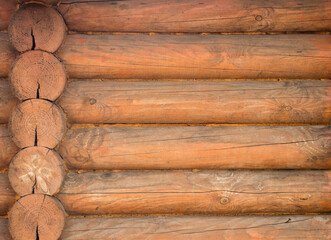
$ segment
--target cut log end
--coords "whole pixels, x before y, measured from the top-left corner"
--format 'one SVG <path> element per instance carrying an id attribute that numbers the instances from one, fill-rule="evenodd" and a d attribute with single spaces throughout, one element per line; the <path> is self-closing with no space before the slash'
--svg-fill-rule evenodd
<path id="1" fill-rule="evenodd" d="M 60 202 L 56 199 L 52 197 L 46 195 L 38 194 L 33 194 L 27 196 L 20 199 L 16 202 L 11 210 L 9 217 L 9 229 L 12 236 L 14 240 L 32 239 L 49 240 L 56 240 L 59 238 L 64 227 L 65 219 L 65 212 L 63 207 Z"/>
<path id="2" fill-rule="evenodd" d="M 18 195 L 22 196 L 35 193 L 39 193 L 51 195 L 55 194 L 60 188 L 64 180 L 65 174 L 65 170 L 62 158 L 54 151 L 43 147 L 32 147 L 21 150 L 13 159 L 9 167 L 8 177 L 12 187 Z"/>
<path id="3" fill-rule="evenodd" d="M 38 4 L 27 4 L 20 8 L 13 16 L 9 25 L 8 31 L 10 40 L 13 45 L 18 51 L 23 52 L 29 50 L 38 50 L 36 49 L 44 50 L 50 52 L 55 52 L 60 46 L 65 36 L 66 29 L 64 21 L 62 17 L 55 9 Z"/>
<path id="4" fill-rule="evenodd" d="M 55 57 L 51 54 L 43 51 L 30 51 L 21 55 L 14 63 L 11 69 L 9 77 L 16 96 L 20 99 L 23 100 L 34 98 L 41 98 L 53 101 L 57 99 L 61 95 L 66 83 L 66 73 L 63 64 Z"/>
<path id="5" fill-rule="evenodd" d="M 66 126 L 64 115 L 56 105 L 48 101 L 39 99 L 31 99 L 33 100 L 28 100 L 22 103 L 15 108 L 9 121 L 9 129 L 12 134 L 13 140 L 18 147 L 22 148 L 34 146 L 41 146 L 49 148 L 54 148 L 61 140 L 64 135 Z"/>

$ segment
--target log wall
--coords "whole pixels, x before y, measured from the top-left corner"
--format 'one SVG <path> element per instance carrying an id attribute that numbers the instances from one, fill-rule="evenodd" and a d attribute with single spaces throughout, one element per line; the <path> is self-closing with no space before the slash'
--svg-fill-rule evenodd
<path id="1" fill-rule="evenodd" d="M 14 239 L 57 239 L 64 224 L 64 209 L 68 217 L 61 239 L 302 239 L 329 239 L 331 203 L 331 100 L 330 96 L 331 82 L 331 1 L 295 0 L 236 0 L 232 1 L 222 0 L 125 0 L 119 1 L 75 0 L 36 0 L 31 4 L 24 0 L 0 0 L 0 217 L 0 239 L 9 240 L 8 224 Z M 51 120 L 40 122 L 36 115 L 52 115 Z M 44 172 L 36 177 L 36 171 L 30 171 L 35 166 Z M 51 165 L 49 148 L 54 148 L 53 160 Z M 40 208 L 37 219 L 33 217 L 36 208 Z M 29 219 L 25 224 L 19 224 L 26 215 Z M 51 27 L 43 28 L 52 21 L 56 23 Z M 63 204 L 47 194 L 54 194 Z M 65 21 L 69 33 L 65 38 Z M 57 140 L 50 144 L 48 136 Z M 62 174 L 54 176 L 55 169 Z M 69 172 L 64 180 L 65 169 Z M 46 219 L 53 216 L 53 222 Z"/>

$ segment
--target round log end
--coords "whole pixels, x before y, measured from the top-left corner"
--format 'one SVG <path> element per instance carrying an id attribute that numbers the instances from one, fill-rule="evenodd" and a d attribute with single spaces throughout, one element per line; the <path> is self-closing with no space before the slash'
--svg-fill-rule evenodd
<path id="1" fill-rule="evenodd" d="M 34 98 L 40 98 L 55 101 L 62 93 L 66 83 L 66 73 L 63 65 L 56 57 L 49 53 L 42 51 L 29 51 L 19 56 L 14 63 L 11 69 L 9 77 L 12 86 L 16 95 L 20 100 L 24 100 Z"/>
<path id="2" fill-rule="evenodd" d="M 8 32 L 10 40 L 14 47 L 20 52 L 31 50 L 38 50 L 36 49 L 44 50 L 50 52 L 55 52 L 59 48 L 63 41 L 66 33 L 66 29 L 64 21 L 62 17 L 55 9 L 38 4 L 26 4 L 19 9 L 13 16 L 9 25 Z"/>
<path id="3" fill-rule="evenodd" d="M 41 3 L 44 4 L 52 6 L 58 5 L 60 1 L 61 0 L 34 0 L 33 2 Z M 18 0 L 19 3 L 22 4 L 28 3 L 32 1 L 30 0 Z"/>
<path id="4" fill-rule="evenodd" d="M 12 135 L 12 138 L 16 145 L 21 148 L 36 146 L 41 146 L 49 148 L 54 148 L 61 140 L 65 132 L 66 124 L 64 116 L 60 109 L 54 104 L 46 100 L 36 99 L 26 100 L 15 108 L 10 118 L 8 127 Z"/>
<path id="5" fill-rule="evenodd" d="M 41 240 L 57 240 L 60 236 L 65 224 L 65 211 L 61 203 L 55 198 L 46 195 L 40 194 L 31 194 L 33 195 L 28 195 L 20 199 L 15 203 L 10 212 L 9 219 L 9 230 L 14 240 L 40 239 Z"/>
<path id="6" fill-rule="evenodd" d="M 31 148 L 26 148 L 17 153 L 10 163 L 8 175 L 11 186 L 18 195 L 23 196 L 30 194 L 37 193 L 52 195 L 56 193 L 60 189 L 65 177 L 65 169 L 62 158 L 53 150 L 43 147 L 29 147 Z"/>

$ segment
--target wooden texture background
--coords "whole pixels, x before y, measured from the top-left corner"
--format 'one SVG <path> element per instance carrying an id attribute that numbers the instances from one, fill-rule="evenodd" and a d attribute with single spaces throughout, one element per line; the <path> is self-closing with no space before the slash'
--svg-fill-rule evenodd
<path id="1" fill-rule="evenodd" d="M 331 0 L 267 0 L 191 0 L 187 1 L 169 0 L 128 0 L 116 1 L 80 0 L 63 0 L 55 7 L 63 17 L 68 27 L 68 35 L 55 55 L 64 65 L 69 80 L 64 92 L 56 102 L 65 115 L 69 127 L 64 138 L 56 148 L 65 161 L 67 174 L 62 187 L 56 196 L 62 203 L 69 217 L 60 239 L 250 239 L 330 239 L 331 191 L 331 127 L 331 35 Z M 0 217 L 0 239 L 9 240 L 7 215 L 17 198 L 8 179 L 8 165 L 18 150 L 7 127 L 10 116 L 19 102 L 8 79 L 12 65 L 19 54 L 10 44 L 7 29 L 12 16 L 19 6 L 15 0 L 0 0 Z"/>

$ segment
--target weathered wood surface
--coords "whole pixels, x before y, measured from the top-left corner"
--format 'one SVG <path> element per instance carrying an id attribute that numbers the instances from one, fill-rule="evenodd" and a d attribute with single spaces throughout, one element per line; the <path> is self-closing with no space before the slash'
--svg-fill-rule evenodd
<path id="1" fill-rule="evenodd" d="M 59 103 L 66 113 L 70 122 L 77 123 L 246 123 L 329 123 L 331 119 L 331 81 L 300 81 L 266 82 L 253 81 L 237 82 L 197 81 L 126 81 L 90 82 L 76 81 L 69 84 Z"/>
<path id="2" fill-rule="evenodd" d="M 13 140 L 18 147 L 22 148 L 34 146 L 41 146 L 49 148 L 54 148 L 61 140 L 65 134 L 66 126 L 66 121 L 63 112 L 53 103 L 46 100 L 38 99 L 30 99 L 32 100 L 27 100 L 18 105 L 14 110 L 10 118 L 8 126 Z"/>
<path id="3" fill-rule="evenodd" d="M 9 210 L 13 205 L 14 204 L 16 195 L 12 188 L 11 189 L 10 183 L 8 177 L 8 175 L 4 173 L 0 173 L 0 216 L 2 216 L 7 215 L 7 214 Z"/>
<path id="4" fill-rule="evenodd" d="M 63 160 L 56 151 L 43 147 L 31 147 L 20 150 L 12 160 L 9 167 L 8 176 L 12 187 L 18 195 L 22 196 L 39 193 L 51 195 L 55 194 L 60 188 L 64 180 L 66 173 Z"/>
<path id="5" fill-rule="evenodd" d="M 62 93 L 66 83 L 66 73 L 63 65 L 53 54 L 43 51 L 36 50 L 32 51 L 29 51 L 22 54 L 16 59 L 11 68 L 9 76 L 10 82 L 15 94 L 20 100 L 24 100 L 34 98 L 40 98 L 52 101 L 56 100 Z"/>
<path id="6" fill-rule="evenodd" d="M 263 82 L 251 81 L 237 82 L 201 81 L 118 81 L 97 82 L 79 81 L 71 82 L 66 89 L 64 94 L 59 103 L 67 114 L 68 120 L 73 123 L 276 123 L 329 123 L 331 118 L 330 109 L 330 91 L 331 81 L 314 81 L 297 81 Z M 0 123 L 7 123 L 10 115 L 18 101 L 14 98 L 6 81 L 0 81 Z"/>
<path id="7" fill-rule="evenodd" d="M 327 78 L 331 77 L 331 35 L 325 35 L 200 35 L 156 35 L 152 36 L 144 35 L 92 35 L 74 34 L 67 37 L 66 42 L 58 53 L 60 58 L 64 61 L 68 75 L 72 78 L 150 78 L 154 79 L 175 78 L 179 79 L 200 78 L 230 78 L 234 79 L 241 78 Z"/>
<path id="8" fill-rule="evenodd" d="M 38 4 L 28 4 L 20 7 L 15 13 L 11 19 L 8 29 L 9 38 L 14 47 L 20 52 L 25 52 L 25 51 L 38 49 L 50 52 L 55 52 L 61 45 L 66 33 L 66 27 L 62 17 L 55 9 Z"/>
<path id="9" fill-rule="evenodd" d="M 307 126 L 227 127 L 171 127 L 122 127 L 82 128 L 69 130 L 66 135 L 58 150 L 60 154 L 65 160 L 68 167 L 72 169 L 84 169 L 88 170 L 95 169 L 109 169 L 113 170 L 126 169 L 231 169 L 331 169 L 331 126 Z"/>
<path id="10" fill-rule="evenodd" d="M 331 13 L 330 1 L 326 0 L 321 0 L 317 1 L 311 0 L 296 0 L 266 1 L 262 0 L 254 1 L 247 1 L 237 0 L 233 1 L 201 0 L 180 1 L 176 0 L 143 0 L 107 1 L 85 0 L 81 1 L 67 0 L 62 0 L 58 9 L 65 19 L 70 30 L 76 31 L 123 32 L 242 32 L 278 32 L 290 31 L 294 32 L 298 31 L 330 31 L 331 22 L 329 17 Z M 7 30 L 10 19 L 16 8 L 17 0 L 0 0 L 0 30 Z M 58 0 L 41 0 L 45 3 L 56 4 Z M 25 0 L 19 0 L 19 2 L 28 2 Z"/>
<path id="11" fill-rule="evenodd" d="M 0 31 L 4 31 L 7 30 L 10 20 L 12 16 L 17 8 L 17 4 L 18 5 L 16 0 L 0 0 Z"/>
<path id="12" fill-rule="evenodd" d="M 3 80 L 3 82 L 0 78 L 0 123 L 8 123 L 9 119 L 9 118 L 15 107 L 19 102 L 19 101 L 14 95 L 8 82 L 8 81 Z M 1 52 L 0 54 L 1 56 Z"/>
<path id="13" fill-rule="evenodd" d="M 235 239 L 248 240 L 258 239 L 263 240 L 271 239 L 275 240 L 282 239 L 300 239 L 305 238 L 319 240 L 323 240 L 330 239 L 330 225 L 331 215 L 307 216 L 285 215 L 283 216 L 239 216 L 233 217 L 229 216 L 215 217 L 139 217 L 131 218 L 127 217 L 117 218 L 67 218 L 65 227 L 60 239 L 63 240 L 87 240 L 91 239 L 100 240 L 123 239 L 130 240 L 157 240 L 161 239 L 166 240 L 185 240 L 189 239 L 198 240 L 208 239 L 229 240 Z M 11 240 L 8 229 L 8 219 L 0 219 L 0 236 L 2 236 L 2 240 Z"/>
<path id="14" fill-rule="evenodd" d="M 8 34 L 0 32 L 0 78 L 3 77 L 7 77 L 9 74 L 10 69 L 15 59 L 18 54 L 15 50 L 11 44 L 9 40 Z"/>
<path id="15" fill-rule="evenodd" d="M 64 184 L 57 197 L 63 204 L 67 212 L 72 215 L 129 214 L 229 214 L 270 213 L 277 214 L 294 213 L 298 214 L 315 212 L 324 213 L 331 211 L 331 198 L 330 179 L 331 175 L 329 171 L 212 171 L 190 172 L 174 172 L 152 171 L 153 172 L 85 173 L 68 173 Z"/>
<path id="16" fill-rule="evenodd" d="M 326 213 L 331 211 L 330 171 L 203 171 L 198 172 L 158 171 L 147 172 L 143 171 L 119 172 L 104 172 L 68 173 L 64 185 L 56 196 L 62 203 L 68 214 L 73 215 L 130 214 L 197 214 L 201 215 L 208 214 L 248 214 L 252 213 L 269 214 L 281 214 Z M 6 174 L 0 174 L 1 183 L 0 187 L 0 214 L 5 215 L 15 199 L 14 193 L 11 189 Z"/>
<path id="17" fill-rule="evenodd" d="M 30 240 L 34 239 L 39 240 L 58 240 L 61 234 L 64 227 L 65 221 L 65 212 L 63 207 L 59 201 L 55 198 L 47 195 L 39 194 L 32 194 L 23 197 L 18 200 L 10 210 L 9 221 L 9 230 L 14 240 Z"/>
<path id="18" fill-rule="evenodd" d="M 8 168 L 9 164 L 11 160 L 17 152 L 18 150 L 18 148 L 12 140 L 11 134 L 9 132 L 8 128 L 5 126 L 0 126 L 0 169 L 3 169 Z"/>
<path id="19" fill-rule="evenodd" d="M 58 8 L 65 18 L 70 30 L 89 32 L 87 31 L 114 32 L 253 32 L 257 31 L 261 32 L 280 31 L 329 31 L 331 28 L 331 5 L 329 0 L 321 0 L 317 1 L 311 0 L 280 0 L 265 1 L 263 0 L 248 1 L 238 0 L 192 0 L 188 1 L 170 0 L 150 0 L 98 1 L 84 0 L 80 1 L 70 0 L 63 0 Z"/>
<path id="20" fill-rule="evenodd" d="M 67 36 L 66 40 L 58 54 L 65 64 L 68 75 L 72 78 L 94 78 L 169 79 L 222 78 L 240 79 L 283 78 L 325 79 L 331 77 L 331 35 L 325 35 L 298 34 L 288 35 L 152 35 L 95 35 L 73 34 Z M 12 48 L 7 47 L 7 34 L 1 33 L 1 41 L 6 46 L 1 46 L 5 50 L 0 56 L 0 66 L 4 66 L 0 71 L 0 77 L 7 77 L 10 66 L 14 60 L 14 54 Z"/>

